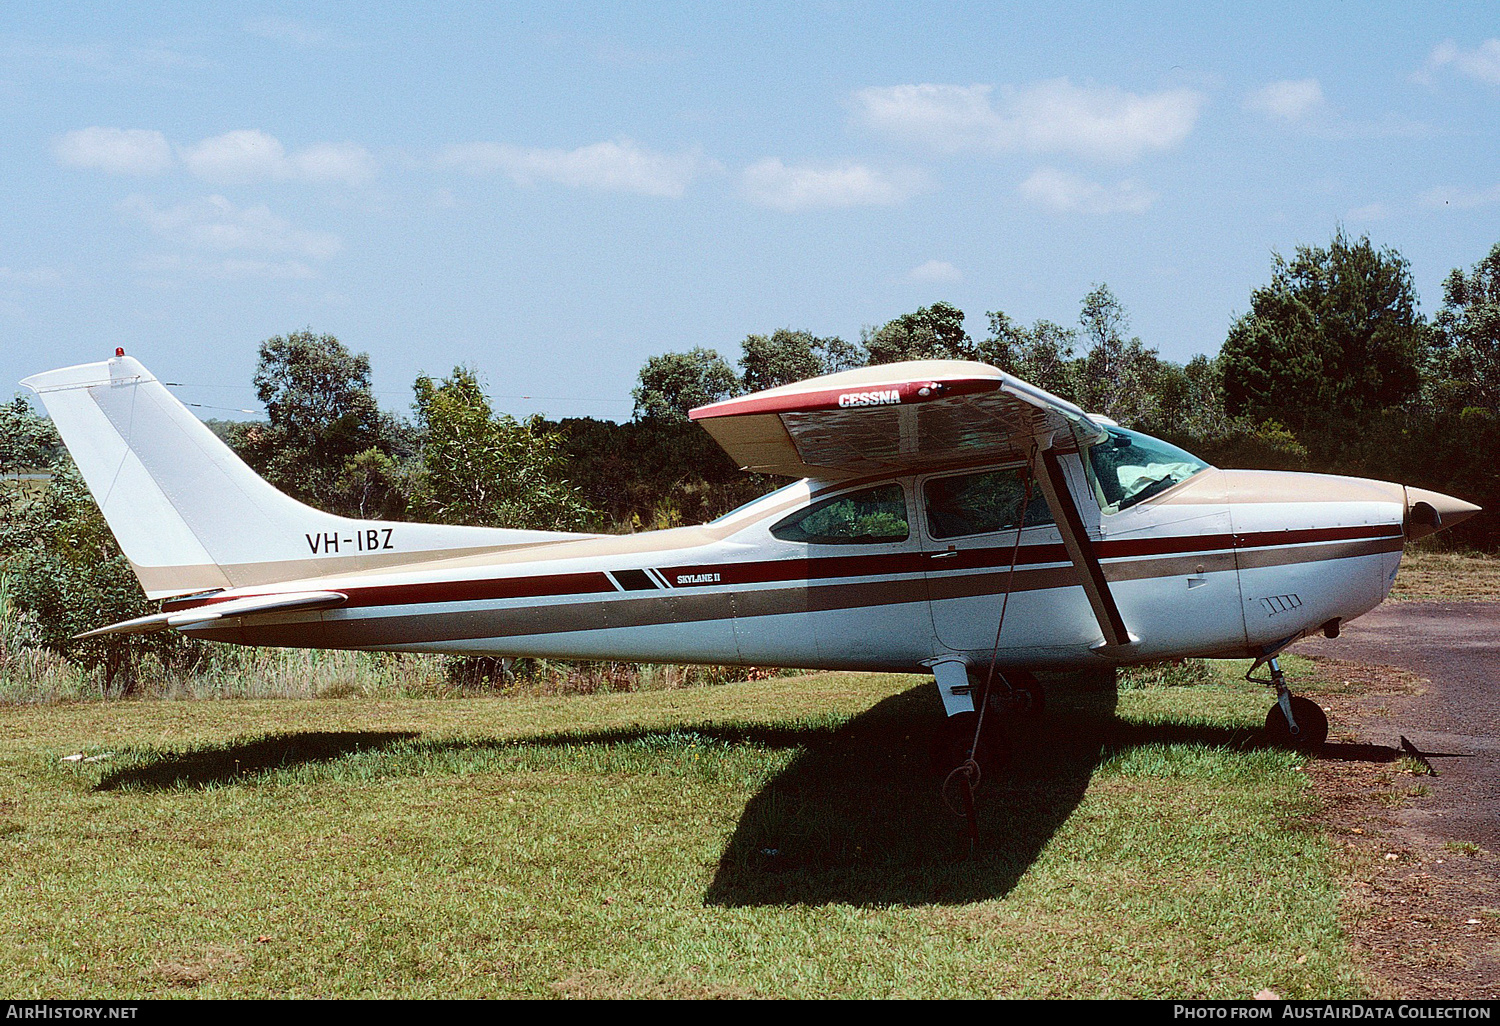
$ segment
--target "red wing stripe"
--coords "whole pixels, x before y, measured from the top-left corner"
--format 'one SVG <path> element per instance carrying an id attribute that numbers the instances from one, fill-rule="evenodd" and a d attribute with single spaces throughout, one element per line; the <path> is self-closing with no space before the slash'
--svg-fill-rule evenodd
<path id="1" fill-rule="evenodd" d="M 691 410 L 689 416 L 693 421 L 732 416 L 812 412 L 854 407 L 889 405 L 906 405 L 963 395 L 996 391 L 1002 384 L 1002 378 L 906 379 L 769 395 L 759 394 L 727 400 Z"/>

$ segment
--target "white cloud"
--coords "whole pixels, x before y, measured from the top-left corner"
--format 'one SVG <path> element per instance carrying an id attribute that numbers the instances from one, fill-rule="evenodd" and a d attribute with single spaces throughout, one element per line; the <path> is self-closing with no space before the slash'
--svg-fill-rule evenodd
<path id="1" fill-rule="evenodd" d="M 295 177 L 312 182 L 357 185 L 368 181 L 374 177 L 377 169 L 375 160 L 364 148 L 350 143 L 316 143 L 293 152 L 289 158 Z"/>
<path id="2" fill-rule="evenodd" d="M 192 250 L 227 253 L 289 254 L 306 259 L 325 260 L 341 250 L 341 241 L 334 234 L 297 230 L 286 220 L 274 214 L 264 205 L 237 207 L 225 198 L 217 195 L 161 208 L 150 197 L 130 196 L 119 207 L 125 216 L 140 223 L 157 236 Z"/>
<path id="3" fill-rule="evenodd" d="M 890 174 L 859 164 L 786 166 L 779 158 L 766 158 L 746 168 L 741 178 L 746 196 L 756 203 L 785 211 L 860 206 L 888 206 L 902 202 L 922 189 L 920 176 L 910 172 Z"/>
<path id="4" fill-rule="evenodd" d="M 1017 191 L 1026 199 L 1057 213 L 1111 214 L 1116 213 L 1141 213 L 1148 209 L 1156 199 L 1156 195 L 1133 181 L 1124 181 L 1108 186 L 1094 182 L 1072 173 L 1052 168 L 1041 168 L 1020 184 Z"/>
<path id="5" fill-rule="evenodd" d="M 266 17 L 247 21 L 242 26 L 244 31 L 253 35 L 300 49 L 306 49 L 319 46 L 328 42 L 329 36 L 325 31 L 296 20 L 282 17 Z"/>
<path id="6" fill-rule="evenodd" d="M 1379 221 L 1387 219 L 1391 216 L 1391 211 L 1388 205 L 1380 202 L 1374 202 L 1363 206 L 1352 209 L 1347 213 L 1347 218 L 1352 221 Z"/>
<path id="7" fill-rule="evenodd" d="M 261 279 L 308 280 L 318 277 L 317 271 L 306 263 L 296 259 L 266 260 L 231 257 L 219 258 L 190 253 L 186 254 L 154 254 L 143 257 L 135 263 L 136 270 L 146 273 L 165 276 L 154 283 L 160 286 L 172 286 L 181 275 L 224 280 Z"/>
<path id="8" fill-rule="evenodd" d="M 855 119 L 864 126 L 908 143 L 945 152 L 979 149 L 1001 152 L 1067 153 L 1092 159 L 1128 161 L 1138 158 L 1145 151 L 1174 147 L 1190 134 L 1207 99 L 1203 93 L 1187 88 L 1140 95 L 1112 87 L 1075 86 L 1067 78 L 1041 81 L 1025 87 L 1002 86 L 996 96 L 991 85 L 915 84 L 861 89 L 854 94 Z"/>
<path id="9" fill-rule="evenodd" d="M 438 153 L 437 165 L 476 174 L 505 173 L 519 184 L 530 186 L 541 180 L 572 187 L 676 198 L 683 195 L 688 185 L 697 177 L 720 166 L 697 149 L 668 154 L 649 150 L 628 139 L 591 144 L 572 150 L 521 147 L 487 142 L 451 145 Z"/>
<path id="10" fill-rule="evenodd" d="M 961 281 L 963 277 L 962 273 L 950 262 L 933 259 L 927 261 L 911 270 L 907 276 L 908 280 L 920 283 L 951 283 Z"/>
<path id="11" fill-rule="evenodd" d="M 181 159 L 191 174 L 213 183 L 238 184 L 268 180 L 278 181 L 295 180 L 322 183 L 362 184 L 375 176 L 376 162 L 363 147 L 347 143 L 319 143 L 288 153 L 278 138 L 258 130 L 235 130 L 180 148 Z"/>
<path id="12" fill-rule="evenodd" d="M 258 130 L 236 130 L 203 140 L 196 144 L 184 147 L 181 151 L 183 161 L 191 174 L 209 181 L 241 183 L 282 176 L 287 160 L 284 147 L 276 138 Z"/>
<path id="13" fill-rule="evenodd" d="M 1244 109 L 1286 122 L 1302 121 L 1325 110 L 1327 105 L 1320 83 L 1316 78 L 1295 80 L 1282 80 L 1270 83 L 1247 94 L 1244 103 Z"/>
<path id="14" fill-rule="evenodd" d="M 27 270 L 21 270 L 9 267 L 0 266 L 0 284 L 20 286 L 42 286 L 55 284 L 61 281 L 62 277 L 60 273 L 52 268 L 40 267 Z"/>
<path id="15" fill-rule="evenodd" d="M 1419 199 L 1424 206 L 1433 207 L 1448 207 L 1460 209 L 1470 209 L 1500 203 L 1500 184 L 1485 189 L 1469 190 L 1452 187 L 1437 187 L 1422 194 Z"/>
<path id="16" fill-rule="evenodd" d="M 52 148 L 55 159 L 64 166 L 99 170 L 120 174 L 156 174 L 166 170 L 173 165 L 172 149 L 161 132 L 151 130 L 109 128 L 96 126 L 67 132 L 55 139 Z"/>
<path id="17" fill-rule="evenodd" d="M 1430 54 L 1425 69 L 1416 76 L 1419 81 L 1429 81 L 1431 72 L 1450 66 L 1471 79 L 1489 84 L 1500 84 L 1500 38 L 1488 38 L 1471 50 L 1465 50 L 1452 40 L 1447 40 L 1437 45 Z"/>

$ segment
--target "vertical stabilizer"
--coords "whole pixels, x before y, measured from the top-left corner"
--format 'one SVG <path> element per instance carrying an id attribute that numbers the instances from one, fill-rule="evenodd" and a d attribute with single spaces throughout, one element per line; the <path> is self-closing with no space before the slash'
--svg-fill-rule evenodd
<path id="1" fill-rule="evenodd" d="M 149 597 L 156 598 L 213 589 L 275 582 L 578 537 L 562 533 L 354 520 L 318 511 L 281 493 L 257 475 L 135 359 L 121 355 L 107 361 L 44 372 L 21 382 L 37 392 Z"/>

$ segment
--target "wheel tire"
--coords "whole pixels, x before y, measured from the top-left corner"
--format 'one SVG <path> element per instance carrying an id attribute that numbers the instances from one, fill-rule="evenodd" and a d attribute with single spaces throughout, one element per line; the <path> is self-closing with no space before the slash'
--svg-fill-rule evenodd
<path id="1" fill-rule="evenodd" d="M 978 718 L 978 712 L 967 712 L 948 717 L 934 732 L 929 751 L 931 772 L 936 775 L 946 775 L 966 761 Z M 1003 768 L 1009 760 L 1009 745 L 1003 731 L 1003 726 L 992 714 L 986 722 L 978 750 L 973 754 L 983 774 Z"/>
<path id="2" fill-rule="evenodd" d="M 1294 736 L 1278 702 L 1268 712 L 1265 723 L 1264 734 L 1266 742 L 1275 747 L 1293 748 L 1298 750 L 1312 752 L 1319 750 L 1327 739 L 1328 725 L 1326 714 L 1318 704 L 1307 698 L 1295 696 L 1290 699 L 1293 717 L 1299 726 L 1298 734 Z"/>
<path id="3" fill-rule="evenodd" d="M 1032 672 L 1022 669 L 998 669 L 990 688 L 989 702 L 991 711 L 1008 718 L 1033 719 L 1040 717 L 1045 710 L 1045 695 L 1041 684 Z M 975 696 L 983 695 L 988 674 L 987 670 L 973 670 L 970 674 L 970 680 Z"/>
<path id="4" fill-rule="evenodd" d="M 1033 673 L 1026 670 L 1007 670 L 1004 675 L 1011 685 L 1014 699 L 1011 709 L 1012 713 L 1020 718 L 1033 719 L 1041 717 L 1045 710 L 1045 695 L 1041 684 Z"/>

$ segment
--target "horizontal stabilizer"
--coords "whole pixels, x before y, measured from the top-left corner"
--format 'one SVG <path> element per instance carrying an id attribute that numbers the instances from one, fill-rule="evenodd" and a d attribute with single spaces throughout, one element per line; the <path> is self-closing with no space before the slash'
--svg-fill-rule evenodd
<path id="1" fill-rule="evenodd" d="M 166 612 L 137 618 L 76 635 L 73 641 L 111 634 L 149 633 L 169 628 L 184 628 L 232 617 L 295 611 L 312 611 L 337 607 L 347 602 L 347 595 L 337 592 L 319 591 L 244 597 L 173 612 Z"/>

